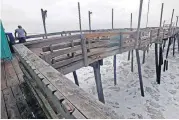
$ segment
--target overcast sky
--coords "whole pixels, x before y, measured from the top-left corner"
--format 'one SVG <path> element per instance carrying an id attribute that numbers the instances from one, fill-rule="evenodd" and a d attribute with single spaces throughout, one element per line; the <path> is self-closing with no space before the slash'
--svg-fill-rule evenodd
<path id="1" fill-rule="evenodd" d="M 47 17 L 46 21 L 47 27 L 47 32 L 54 32 L 68 30 L 75 30 L 79 29 L 78 13 L 78 9 L 77 2 L 80 2 L 81 7 L 82 29 L 88 29 L 88 12 L 89 10 L 93 12 L 91 17 L 92 25 L 92 29 L 96 29 L 111 28 L 111 15 L 112 7 L 114 10 L 114 28 L 118 28 L 129 27 L 130 23 L 130 13 L 133 13 L 133 27 L 137 26 L 138 13 L 139 7 L 139 0 L 0 0 L 2 2 L 1 7 L 1 18 L 3 22 L 4 27 L 6 31 L 14 32 L 14 30 L 18 25 L 22 25 L 26 29 L 27 33 L 42 33 L 43 31 L 41 13 L 40 9 L 42 8 L 47 10 Z M 176 16 L 179 15 L 179 0 L 150 0 L 150 5 L 149 22 L 148 26 L 159 26 L 160 11 L 162 2 L 164 3 L 164 9 L 163 20 L 166 20 L 169 24 L 171 17 L 172 9 L 175 9 L 174 20 L 176 22 Z M 142 17 L 142 21 L 141 26 L 144 27 L 146 23 L 147 13 L 148 0 L 144 0 L 143 6 Z"/>

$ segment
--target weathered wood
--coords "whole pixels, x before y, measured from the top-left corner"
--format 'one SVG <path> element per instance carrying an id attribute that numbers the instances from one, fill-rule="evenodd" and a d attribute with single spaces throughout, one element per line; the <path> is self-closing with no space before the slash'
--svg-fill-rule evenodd
<path id="1" fill-rule="evenodd" d="M 66 59 L 62 60 L 58 62 L 55 62 L 56 63 L 52 64 L 53 67 L 58 68 L 69 64 L 82 59 L 83 57 L 81 53 L 80 51 L 80 53 L 73 57 L 74 58 L 69 58 L 69 57 Z M 108 48 L 109 49 L 103 48 L 105 47 L 91 49 L 89 53 L 87 55 L 88 57 L 96 54 L 103 53 L 105 50 L 106 52 L 117 48 L 119 47 L 117 45 L 116 47 Z M 57 61 L 59 59 L 55 60 Z"/>
<path id="2" fill-rule="evenodd" d="M 25 78 L 27 83 L 28 84 L 36 98 L 41 106 L 41 107 L 46 114 L 47 118 L 51 119 L 50 118 L 56 119 L 54 118 L 58 119 L 57 115 L 55 113 L 48 102 L 47 101 L 43 95 L 40 91 L 40 89 L 39 91 L 35 83 L 30 83 L 30 81 L 26 79 L 28 79 L 28 78 L 24 76 L 24 80 Z M 49 109 L 46 109 L 47 108 Z"/>
<path id="3" fill-rule="evenodd" d="M 35 70 L 34 72 L 36 71 L 38 73 L 38 77 L 39 77 L 38 79 L 36 75 L 36 78 L 34 74 L 33 72 L 34 71 L 32 71 L 28 68 L 30 70 L 29 72 L 33 77 L 33 79 L 36 79 L 37 83 L 39 86 L 43 91 L 43 93 L 47 95 L 50 100 L 52 100 L 54 105 L 60 114 L 64 114 L 62 115 L 66 118 L 75 118 L 67 113 L 65 113 L 61 110 L 64 110 L 62 109 L 60 104 L 58 103 L 62 101 L 61 100 L 63 101 L 64 97 L 60 98 L 62 95 L 59 97 L 60 96 L 56 97 L 60 94 L 55 93 L 59 91 L 56 91 L 56 88 L 51 85 L 49 81 L 48 83 L 48 80 L 44 78 L 42 74 L 41 74 Z M 48 109 L 50 108 L 48 108 L 47 114 L 49 111 L 52 111 Z M 44 101 L 43 100 L 43 105 L 44 103 L 46 107 L 46 105 Z M 78 119 L 78 116 L 74 116 L 77 117 Z M 28 73 L 25 74 L 28 75 Z M 48 87 L 49 89 L 46 88 Z M 55 96 L 53 95 L 57 95 Z M 32 68 L 32 65 L 31 66 Z"/>
<path id="4" fill-rule="evenodd" d="M 119 47 L 112 47 L 114 48 L 105 49 L 102 51 L 100 52 L 102 53 L 96 54 L 94 55 L 89 57 L 88 60 L 89 64 L 90 64 L 96 61 L 103 59 L 103 58 L 117 54 L 119 54 L 127 51 L 129 49 L 122 49 L 122 51 L 119 51 Z M 57 68 L 57 70 L 58 70 L 64 74 L 67 74 L 84 66 L 82 60 L 81 60 L 74 62 L 63 67 Z"/>
<path id="5" fill-rule="evenodd" d="M 145 62 L 145 58 L 146 50 L 144 50 L 143 53 L 143 59 L 142 63 L 144 64 Z"/>
<path id="6" fill-rule="evenodd" d="M 158 72 L 159 76 L 158 74 L 158 82 L 157 80 L 158 84 L 160 84 L 161 78 L 161 67 L 163 63 L 163 53 L 162 46 L 160 46 L 159 49 L 159 65 L 158 70 L 159 74 Z"/>
<path id="7" fill-rule="evenodd" d="M 42 9 L 41 8 L 41 12 L 43 24 L 45 35 L 46 39 L 47 38 L 47 34 L 46 25 L 46 20 L 45 22 L 47 15 L 47 11 Z"/>
<path id="8" fill-rule="evenodd" d="M 18 110 L 18 108 L 16 104 L 16 101 L 12 93 L 11 88 L 7 88 L 3 90 L 4 100 L 4 101 L 6 105 L 8 117 L 10 119 L 20 119 L 21 118 L 20 114 Z"/>
<path id="9" fill-rule="evenodd" d="M 12 92 L 16 100 L 16 104 L 19 110 L 20 116 L 21 114 L 22 119 L 28 119 L 26 118 L 30 119 L 34 118 L 32 112 L 27 103 L 24 97 L 24 96 L 21 91 L 18 85 L 12 87 Z"/>
<path id="10" fill-rule="evenodd" d="M 51 48 L 54 50 L 62 49 L 63 48 L 72 47 L 72 46 L 71 42 L 65 42 L 65 43 L 51 44 Z M 45 52 L 50 51 L 50 47 L 48 46 L 46 46 L 42 48 L 42 51 Z M 80 45 L 80 40 L 75 40 L 74 42 L 73 40 L 73 45 L 76 46 L 76 45 Z"/>
<path id="11" fill-rule="evenodd" d="M 104 41 L 104 44 L 102 40 L 101 42 L 100 40 L 101 44 L 99 43 L 97 44 L 93 43 L 92 47 L 104 46 L 108 46 L 109 48 L 109 46 L 118 45 L 114 43 L 116 42 L 112 43 L 108 41 Z M 129 38 L 129 40 L 125 39 L 122 44 L 122 47 L 124 47 L 128 46 L 129 48 L 130 50 L 133 44 L 134 44 L 134 40 L 131 41 Z M 67 51 L 70 50 L 69 52 L 70 52 L 75 49 L 73 48 L 69 48 L 66 50 L 65 49 L 55 52 L 53 56 L 54 57 L 56 57 L 62 54 L 64 54 L 63 52 L 64 50 L 67 54 L 68 52 Z M 138 47 L 143 48 L 142 46 L 146 46 L 150 43 L 148 39 L 149 38 L 145 39 L 145 40 L 141 42 L 141 46 Z M 80 50 L 80 46 L 77 47 L 79 48 L 75 48 L 78 52 Z M 52 57 L 46 57 L 49 58 L 49 60 L 47 60 L 47 62 L 51 60 L 50 59 Z M 155 41 L 155 37 L 154 39 L 151 41 Z"/>
<path id="12" fill-rule="evenodd" d="M 1 119 L 8 119 L 7 113 L 6 109 L 3 95 L 2 90 L 1 93 Z"/>
<path id="13" fill-rule="evenodd" d="M 74 81 L 75 79 L 75 84 L 79 86 L 78 78 L 77 75 L 76 71 L 73 71 Z"/>
<path id="14" fill-rule="evenodd" d="M 23 75 L 23 74 L 19 66 L 18 59 L 17 61 L 17 56 L 15 55 L 12 61 L 12 64 L 14 69 L 19 81 L 20 81 L 20 83 L 24 82 Z"/>
<path id="15" fill-rule="evenodd" d="M 88 64 L 87 50 L 86 43 L 86 38 L 83 37 L 82 33 L 81 20 L 81 13 L 80 8 L 80 4 L 78 1 L 78 8 L 79 18 L 79 22 L 80 34 L 81 44 L 82 52 L 84 60 L 84 66 L 88 66 L 89 62 Z"/>
<path id="16" fill-rule="evenodd" d="M 138 69 L 139 81 L 140 82 L 141 96 L 145 97 L 144 96 L 144 92 L 143 85 L 142 77 L 141 66 L 140 60 L 139 51 L 140 50 L 136 49 L 136 56 Z M 142 8 L 143 0 L 140 0 L 139 14 L 138 19 L 137 35 L 136 43 L 134 44 L 138 45 L 138 42 L 140 44 L 141 39 L 139 42 L 140 34 L 140 24 L 141 20 Z"/>
<path id="17" fill-rule="evenodd" d="M 48 119 L 49 118 L 55 118 L 53 119 L 57 118 L 55 119 L 59 118 L 57 116 L 51 107 L 49 103 L 45 98 L 43 94 L 42 94 L 34 80 L 32 80 L 31 76 L 29 74 L 21 64 L 21 68 L 26 76 L 24 76 L 24 78 L 32 91 L 34 95 L 38 101 L 39 105 L 40 105 L 44 112 Z M 45 82 L 45 79 L 42 80 L 42 81 L 46 87 L 47 86 L 51 83 L 48 82 Z M 44 92 L 46 92 L 45 89 Z"/>
<path id="18" fill-rule="evenodd" d="M 1 64 L 1 90 L 5 89 L 6 87 L 7 89 L 6 76 L 4 66 L 4 61 L 2 61 Z"/>
<path id="19" fill-rule="evenodd" d="M 5 61 L 5 63 L 4 61 L 5 65 L 6 79 L 7 85 L 8 87 L 19 84 L 19 81 L 16 74 L 11 62 L 12 61 Z"/>
<path id="20" fill-rule="evenodd" d="M 54 37 L 46 39 L 42 39 L 44 40 L 40 39 L 31 41 L 29 41 L 23 44 L 30 48 L 39 48 L 40 47 L 41 48 L 45 46 L 47 46 L 51 44 L 56 44 L 64 42 L 71 42 L 73 40 L 80 39 L 80 35 L 79 34 L 75 35 L 68 36 L 58 37 Z"/>
<path id="21" fill-rule="evenodd" d="M 117 83 L 117 79 L 116 81 L 117 78 L 116 69 L 116 56 L 115 54 L 113 58 L 113 62 L 114 74 L 114 85 L 118 84 Z"/>
<path id="22" fill-rule="evenodd" d="M 173 42 L 173 57 L 175 54 L 175 45 L 176 37 L 174 35 Z"/>
<path id="23" fill-rule="evenodd" d="M 100 46 L 98 47 L 100 47 L 101 43 L 103 45 L 110 45 L 106 43 L 110 43 L 111 41 L 110 40 L 108 41 L 101 40 L 97 41 L 95 40 L 91 40 L 89 39 L 86 44 L 87 44 L 87 48 L 96 47 Z M 69 48 L 72 47 L 72 42 L 64 42 L 66 43 L 55 44 L 51 45 L 51 47 L 53 50 L 57 50 L 65 48 Z M 74 40 L 73 42 L 73 46 L 77 46 L 81 44 L 81 41 L 79 40 Z M 50 47 L 48 46 L 46 46 L 42 48 L 42 51 L 45 52 L 50 51 Z M 88 45 L 89 43 L 90 40 L 92 43 L 96 43 L 91 45 L 93 46 L 89 45 L 91 46 Z"/>
<path id="24" fill-rule="evenodd" d="M 51 33 L 47 33 L 47 36 L 52 36 L 61 35 L 61 36 L 65 33 L 69 33 L 69 34 L 73 33 L 76 34 L 80 33 L 80 30 L 75 30 L 71 31 L 67 31 L 57 32 Z M 112 29 L 99 29 L 95 30 L 82 30 L 83 34 L 85 32 L 95 32 L 104 31 L 102 32 L 107 31 L 112 31 Z M 35 35 L 29 35 L 26 37 L 27 39 L 34 38 L 44 37 L 46 35 L 44 34 L 39 34 Z M 118 28 L 114 29 L 115 30 L 121 30 L 121 28 L 119 29 L 120 28 L 116 29 Z"/>
<path id="25" fill-rule="evenodd" d="M 131 51 L 129 51 L 128 54 L 128 62 L 130 59 L 130 55 Z"/>
<path id="26" fill-rule="evenodd" d="M 26 82 L 25 82 L 20 84 L 20 89 L 21 87 L 22 91 L 26 98 L 26 100 L 29 106 L 33 112 L 35 118 L 44 119 L 46 119 L 47 118 L 42 109 L 37 101 L 38 99 L 34 96 L 37 95 L 33 93 L 35 92 L 31 91 L 32 90 L 29 85 L 28 86 Z"/>
<path id="27" fill-rule="evenodd" d="M 94 72 L 95 79 L 96 85 L 98 96 L 99 101 L 102 101 L 100 102 L 105 103 L 103 92 L 103 89 L 101 79 L 100 66 L 99 62 L 98 61 L 93 63 L 92 64 L 92 65 Z"/>
<path id="28" fill-rule="evenodd" d="M 159 55 L 158 68 L 157 82 L 159 84 L 160 84 L 161 76 L 161 67 L 163 63 L 163 53 L 162 55 L 163 52 L 162 47 L 163 40 L 160 38 L 158 38 L 158 41 L 160 41 L 161 39 L 162 43 L 160 44 L 159 45 Z M 165 3 L 162 3 L 161 12 L 160 19 L 160 23 L 158 33 L 158 37 L 159 35 L 162 24 L 163 8 L 164 4 Z M 163 35 L 163 37 L 164 37 L 164 36 Z"/>
<path id="29" fill-rule="evenodd" d="M 38 56 L 33 54 L 32 55 L 28 55 L 32 53 L 24 46 L 19 44 L 14 46 L 15 50 L 20 54 L 20 56 L 25 58 L 29 60 L 29 63 L 33 64 L 33 65 L 46 79 L 50 80 L 51 84 L 53 84 L 58 91 L 68 100 L 69 100 L 72 105 L 76 108 L 78 108 L 74 110 L 79 110 L 83 115 L 86 118 L 113 118 L 118 117 L 107 108 L 104 105 L 97 101 L 91 96 L 87 94 L 80 88 L 73 83 L 60 73 L 52 67 L 43 65 L 43 60 L 41 60 Z M 23 51 L 25 52 L 20 52 Z M 22 53 L 24 54 L 21 54 Z M 39 67 L 40 66 L 42 67 Z"/>
<path id="30" fill-rule="evenodd" d="M 176 34 L 176 38 L 178 42 L 177 41 L 178 45 L 178 54 L 179 52 L 179 34 Z"/>
<path id="31" fill-rule="evenodd" d="M 104 37 L 108 37 L 122 34 L 123 35 L 133 35 L 136 33 L 134 32 L 129 31 L 125 32 L 120 31 L 122 32 L 116 32 L 112 31 L 114 32 L 101 32 L 89 33 L 85 33 L 84 36 L 86 39 L 90 39 Z"/>

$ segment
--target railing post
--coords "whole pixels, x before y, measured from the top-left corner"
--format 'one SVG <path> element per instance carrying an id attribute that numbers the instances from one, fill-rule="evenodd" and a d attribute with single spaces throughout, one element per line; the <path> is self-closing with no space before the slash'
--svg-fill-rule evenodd
<path id="1" fill-rule="evenodd" d="M 81 39 L 81 43 L 82 51 L 84 59 L 84 65 L 85 67 L 88 66 L 88 62 L 87 57 L 88 59 L 87 54 L 86 41 L 87 40 L 83 37 L 82 33 L 81 20 L 81 15 L 80 8 L 80 4 L 78 1 L 78 6 L 79 20 L 79 24 Z"/>
<path id="2" fill-rule="evenodd" d="M 45 35 L 46 39 L 47 37 L 47 33 L 46 26 L 46 22 L 45 22 L 47 15 L 47 10 L 45 10 L 41 9 L 41 12 L 43 24 Z"/>

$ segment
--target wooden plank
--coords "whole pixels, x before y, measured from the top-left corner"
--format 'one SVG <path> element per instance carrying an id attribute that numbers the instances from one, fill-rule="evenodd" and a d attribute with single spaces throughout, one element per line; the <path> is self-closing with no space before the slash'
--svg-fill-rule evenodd
<path id="1" fill-rule="evenodd" d="M 19 81 L 20 81 L 20 83 L 24 82 L 23 75 L 23 73 L 20 68 L 19 65 L 17 58 L 17 56 L 15 55 L 12 61 L 12 64 L 14 69 Z"/>
<path id="2" fill-rule="evenodd" d="M 10 119 L 20 119 L 21 117 L 16 104 L 16 101 L 12 93 L 11 88 L 7 88 L 3 90 L 5 105 L 6 103 L 7 112 L 9 120 Z"/>
<path id="3" fill-rule="evenodd" d="M 12 64 L 17 75 L 18 74 L 22 74 L 22 72 L 19 66 L 18 61 L 16 57 L 16 55 L 14 55 L 14 56 L 11 62 L 12 62 Z"/>
<path id="4" fill-rule="evenodd" d="M 102 37 L 110 37 L 108 36 L 112 37 L 110 36 L 120 35 L 120 33 L 124 35 L 131 35 L 136 33 L 134 32 L 129 31 L 125 32 L 120 31 L 122 32 L 117 31 L 119 32 L 102 32 L 88 33 L 84 34 L 84 36 L 86 39 L 90 39 Z"/>
<path id="5" fill-rule="evenodd" d="M 51 57 L 50 58 L 58 56 L 65 54 L 66 54 L 77 51 L 81 50 L 81 45 L 78 45 L 71 48 L 68 48 L 56 51 L 52 52 L 54 53 L 50 53 L 46 55 L 45 56 Z M 92 48 L 90 49 L 94 48 L 101 47 L 107 47 L 112 46 L 117 44 L 118 46 L 117 42 L 105 41 L 99 41 L 95 43 L 92 43 L 90 47 Z"/>
<path id="6" fill-rule="evenodd" d="M 2 90 L 8 87 L 7 86 L 5 75 L 6 77 L 4 67 L 4 62 L 1 62 L 1 90 Z"/>
<path id="7" fill-rule="evenodd" d="M 97 53 L 93 55 L 92 55 L 88 58 L 89 60 L 89 64 L 90 64 L 98 60 L 100 60 L 108 56 L 109 54 L 109 56 L 114 55 L 120 52 L 119 49 L 119 47 L 117 46 L 111 48 L 105 49 L 107 48 L 97 49 L 96 48 Z M 81 61 L 83 60 L 79 60 L 79 61 L 74 62 L 62 67 L 58 68 L 57 69 L 64 74 L 66 74 L 80 68 L 84 66 L 83 62 Z M 113 52 L 114 51 L 116 52 Z"/>
<path id="8" fill-rule="evenodd" d="M 64 42 L 71 42 L 73 40 L 80 39 L 80 35 L 78 34 L 76 35 L 67 36 L 59 37 L 54 37 L 46 39 L 42 39 L 44 40 L 40 39 L 31 41 L 29 41 L 23 44 L 30 48 L 41 48 L 45 46 L 47 46 L 51 44 L 56 44 Z"/>
<path id="9" fill-rule="evenodd" d="M 62 43 L 54 44 L 51 46 L 53 50 L 61 49 L 64 48 L 68 47 L 72 47 L 72 46 L 71 42 L 67 43 Z M 50 47 L 48 46 L 46 46 L 42 48 L 42 51 L 45 52 L 50 51 Z M 74 46 L 79 45 L 80 45 L 80 40 L 77 40 L 73 42 Z"/>
<path id="10" fill-rule="evenodd" d="M 58 68 L 69 64 L 76 61 L 80 60 L 84 57 L 82 55 L 78 55 L 72 58 L 67 59 L 57 62 L 56 62 L 53 64 L 51 65 L 55 68 Z"/>
<path id="11" fill-rule="evenodd" d="M 35 118 L 32 113 L 32 112 L 27 103 L 24 97 L 24 95 L 23 95 L 21 90 L 20 89 L 19 85 L 14 86 L 12 88 L 12 92 L 16 100 L 16 103 L 19 110 L 20 114 L 23 120 L 24 119 L 30 119 Z"/>
<path id="12" fill-rule="evenodd" d="M 1 92 L 1 119 L 8 119 L 7 112 L 5 105 L 4 99 L 2 91 Z"/>
<path id="13" fill-rule="evenodd" d="M 71 33 L 69 34 L 74 33 L 78 33 L 81 31 L 79 30 L 73 30 L 71 31 L 64 31 L 51 33 L 47 33 L 47 36 L 51 36 L 60 35 L 66 33 L 66 34 Z M 112 29 L 96 29 L 97 30 L 82 30 L 82 32 L 91 32 L 104 31 L 112 31 Z M 28 34 L 27 39 L 34 38 L 43 37 L 46 35 L 44 34 L 39 34 L 35 35 L 29 35 Z M 120 29 L 113 29 L 114 30 L 122 30 Z"/>
<path id="14" fill-rule="evenodd" d="M 19 81 L 16 74 L 11 62 L 12 61 L 5 61 L 5 65 L 6 79 L 7 85 L 8 87 L 19 84 Z"/>
<path id="15" fill-rule="evenodd" d="M 74 81 L 75 79 L 75 84 L 79 86 L 78 78 L 77 75 L 76 71 L 73 71 Z"/>
<path id="16" fill-rule="evenodd" d="M 53 50 L 56 50 L 64 48 L 72 47 L 72 42 L 64 42 L 66 43 L 62 43 L 54 44 L 51 46 Z M 79 39 L 77 40 L 73 40 L 73 46 L 76 46 L 81 44 L 81 40 Z M 42 51 L 45 52 L 50 51 L 50 47 L 48 46 L 46 46 L 42 48 Z M 98 41 L 92 39 L 91 41 L 90 38 L 88 42 L 87 40 L 87 44 L 89 44 L 89 41 L 94 43 L 95 42 L 96 43 L 101 42 L 101 43 L 105 40 L 101 41 L 100 40 Z"/>

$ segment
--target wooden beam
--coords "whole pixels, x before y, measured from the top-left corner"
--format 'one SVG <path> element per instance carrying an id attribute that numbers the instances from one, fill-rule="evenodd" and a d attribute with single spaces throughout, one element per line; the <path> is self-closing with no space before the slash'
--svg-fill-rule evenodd
<path id="1" fill-rule="evenodd" d="M 143 53 L 143 59 L 142 63 L 144 64 L 145 62 L 145 58 L 146 50 L 144 50 Z"/>
<path id="2" fill-rule="evenodd" d="M 74 81 L 75 79 L 75 84 L 79 86 L 78 78 L 77 75 L 76 71 L 73 71 Z"/>
<path id="3" fill-rule="evenodd" d="M 7 88 L 6 76 L 5 71 L 4 60 L 2 60 L 1 65 L 1 90 L 2 90 L 6 88 Z"/>
<path id="4" fill-rule="evenodd" d="M 30 48 L 41 48 L 45 46 L 49 46 L 51 44 L 56 44 L 64 42 L 70 42 L 74 40 L 80 39 L 80 35 L 78 34 L 76 35 L 67 36 L 59 37 L 54 37 L 46 39 L 40 39 L 29 41 L 28 41 L 25 43 L 23 44 Z"/>
<path id="5" fill-rule="evenodd" d="M 136 56 L 138 68 L 139 81 L 140 83 L 141 94 L 144 98 L 144 94 L 143 83 L 142 78 L 141 65 L 140 60 L 139 51 L 140 50 L 136 49 Z M 139 15 L 138 20 L 137 35 L 136 43 L 134 44 L 139 45 L 137 44 L 141 42 L 138 42 L 140 33 L 140 24 L 141 20 L 142 8 L 143 0 L 140 0 Z"/>
<path id="6" fill-rule="evenodd" d="M 4 106 L 6 106 L 4 100 L 3 94 L 1 90 L 1 119 L 8 119 L 6 107 Z"/>
<path id="7" fill-rule="evenodd" d="M 12 91 L 10 87 L 3 90 L 4 100 L 6 101 L 4 101 L 6 105 L 8 118 L 11 119 L 20 119 L 21 118 L 18 108 L 16 104 L 16 101 L 12 93 Z"/>
<path id="8" fill-rule="evenodd" d="M 94 73 L 96 85 L 98 96 L 99 101 L 102 101 L 100 102 L 105 103 L 103 92 L 103 89 L 101 79 L 100 69 L 100 65 L 98 61 L 93 63 L 92 62 L 92 66 L 94 71 Z"/>
<path id="9" fill-rule="evenodd" d="M 133 54 L 133 50 L 131 50 L 131 56 L 132 54 L 131 59 L 131 72 L 133 72 L 133 58 L 134 58 Z"/>

